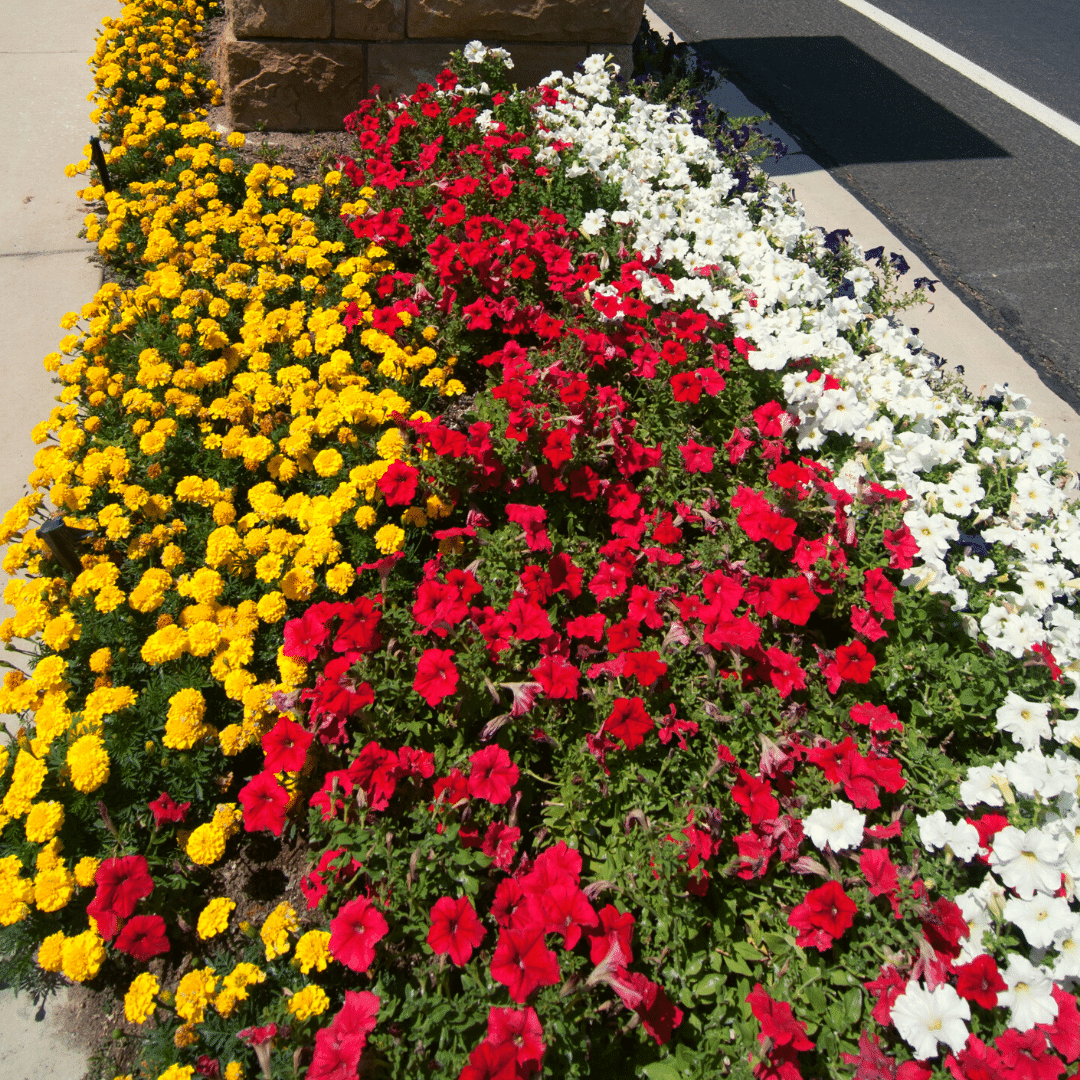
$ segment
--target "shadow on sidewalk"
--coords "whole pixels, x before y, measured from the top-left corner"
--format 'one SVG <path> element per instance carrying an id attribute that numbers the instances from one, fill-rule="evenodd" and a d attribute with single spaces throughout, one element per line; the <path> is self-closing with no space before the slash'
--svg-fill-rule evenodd
<path id="1" fill-rule="evenodd" d="M 694 48 L 715 67 L 727 71 L 729 79 L 778 122 L 826 167 L 873 163 L 1010 157 L 1001 147 L 842 36 L 711 39 L 694 42 Z"/>

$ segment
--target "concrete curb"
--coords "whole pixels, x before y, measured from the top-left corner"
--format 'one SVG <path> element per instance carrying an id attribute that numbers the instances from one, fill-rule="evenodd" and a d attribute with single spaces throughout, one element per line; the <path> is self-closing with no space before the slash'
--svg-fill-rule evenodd
<path id="1" fill-rule="evenodd" d="M 906 325 L 919 327 L 919 335 L 927 348 L 946 359 L 949 366 L 962 365 L 966 385 L 975 394 L 984 396 L 997 384 L 1009 384 L 1010 389 L 1030 398 L 1030 408 L 1052 433 L 1064 433 L 1070 441 L 1067 458 L 1070 468 L 1080 472 L 1080 415 L 1044 385 L 1036 371 L 952 292 L 938 283 L 928 305 L 901 313 Z M 920 276 L 935 277 L 931 270 L 875 216 L 797 145 L 796 141 L 773 122 L 763 128 L 789 146 L 789 157 L 765 163 L 765 170 L 776 183 L 789 185 L 804 210 L 809 223 L 827 230 L 847 228 L 864 251 L 883 245 L 886 251 L 902 254 L 912 269 L 900 285 Z M 712 96 L 713 103 L 735 117 L 761 116 L 764 112 L 725 79 Z M 666 39 L 669 34 L 683 40 L 646 5 L 645 12 L 651 26 Z"/>

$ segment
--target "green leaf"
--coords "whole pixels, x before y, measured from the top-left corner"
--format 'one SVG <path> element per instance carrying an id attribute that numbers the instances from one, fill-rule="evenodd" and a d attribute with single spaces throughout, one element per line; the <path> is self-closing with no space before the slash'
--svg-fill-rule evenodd
<path id="1" fill-rule="evenodd" d="M 718 973 L 713 973 L 706 976 L 697 983 L 693 991 L 695 997 L 710 997 L 716 994 L 719 990 L 725 986 L 726 980 L 724 976 Z"/>
<path id="2" fill-rule="evenodd" d="M 666 1061 L 658 1061 L 644 1066 L 643 1071 L 644 1075 L 650 1080 L 682 1080 L 679 1072 L 675 1066 Z"/>

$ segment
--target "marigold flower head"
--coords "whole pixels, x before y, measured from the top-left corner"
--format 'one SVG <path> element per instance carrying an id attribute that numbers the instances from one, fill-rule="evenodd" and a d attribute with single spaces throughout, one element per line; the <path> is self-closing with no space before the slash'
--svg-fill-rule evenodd
<path id="1" fill-rule="evenodd" d="M 203 723 L 206 710 L 206 703 L 201 691 L 191 688 L 184 688 L 170 697 L 163 743 L 167 748 L 184 750 L 191 749 L 213 732 L 213 728 Z"/>
<path id="2" fill-rule="evenodd" d="M 74 876 L 61 864 L 38 873 L 34 881 L 34 902 L 38 909 L 45 912 L 55 912 L 66 906 L 74 892 L 75 882 Z"/>
<path id="3" fill-rule="evenodd" d="M 28 813 L 25 825 L 26 838 L 30 841 L 36 843 L 46 843 L 55 836 L 62 826 L 64 821 L 65 813 L 63 805 L 56 801 L 33 803 Z"/>
<path id="4" fill-rule="evenodd" d="M 313 969 L 321 971 L 326 969 L 328 963 L 332 958 L 330 952 L 330 933 L 322 930 L 311 930 L 304 934 L 297 943 L 295 951 L 295 958 L 299 963 L 301 972 L 306 975 Z"/>
<path id="5" fill-rule="evenodd" d="M 259 934 L 266 950 L 266 959 L 271 960 L 288 952 L 290 947 L 289 934 L 296 931 L 299 925 L 295 911 L 288 902 L 281 902 L 264 922 Z"/>
<path id="6" fill-rule="evenodd" d="M 389 555 L 404 549 L 405 533 L 403 529 L 392 524 L 386 524 L 377 531 L 374 537 L 376 548 L 382 555 Z"/>
<path id="7" fill-rule="evenodd" d="M 105 957 L 105 949 L 101 936 L 92 929 L 64 941 L 62 952 L 62 969 L 65 976 L 73 981 L 84 982 L 94 978 L 100 969 Z"/>
<path id="8" fill-rule="evenodd" d="M 226 844 L 226 838 L 222 830 L 215 828 L 212 824 L 208 823 L 199 826 L 193 830 L 188 839 L 185 850 L 189 858 L 196 864 L 207 866 L 216 862 L 224 855 Z"/>
<path id="9" fill-rule="evenodd" d="M 175 1007 L 178 1015 L 190 1024 L 200 1024 L 203 1020 L 205 1008 L 210 1002 L 217 980 L 213 967 L 194 970 L 185 975 L 178 984 L 175 997 Z"/>
<path id="10" fill-rule="evenodd" d="M 20 750 L 17 756 L 10 787 L 3 801 L 3 811 L 13 817 L 20 817 L 29 812 L 32 801 L 40 791 L 48 770 L 46 762 L 35 757 L 25 750 Z"/>
<path id="11" fill-rule="evenodd" d="M 197 931 L 200 937 L 205 940 L 222 932 L 227 928 L 230 913 L 236 908 L 236 903 L 227 897 L 219 897 L 211 900 L 198 916 Z"/>
<path id="12" fill-rule="evenodd" d="M 76 863 L 73 871 L 76 882 L 80 887 L 87 888 L 94 885 L 97 871 L 101 860 L 91 856 L 85 856 Z"/>
<path id="13" fill-rule="evenodd" d="M 69 748 L 66 759 L 70 772 L 72 785 L 80 792 L 90 793 L 98 789 L 108 780 L 110 773 L 109 757 L 102 738 L 95 734 L 87 734 L 77 739 Z"/>
<path id="14" fill-rule="evenodd" d="M 156 1008 L 156 1003 L 155 999 L 160 990 L 160 984 L 158 978 L 149 972 L 141 972 L 131 983 L 124 999 L 125 1015 L 129 1022 L 136 1024 L 142 1024 L 152 1015 Z"/>
<path id="15" fill-rule="evenodd" d="M 39 946 L 37 962 L 41 969 L 52 972 L 60 972 L 63 961 L 63 946 L 66 939 L 63 932 L 56 932 L 46 937 Z"/>
<path id="16" fill-rule="evenodd" d="M 298 1020 L 303 1021 L 327 1011 L 329 1004 L 329 997 L 323 989 L 315 984 L 311 984 L 294 994 L 288 999 L 287 1008 Z"/>

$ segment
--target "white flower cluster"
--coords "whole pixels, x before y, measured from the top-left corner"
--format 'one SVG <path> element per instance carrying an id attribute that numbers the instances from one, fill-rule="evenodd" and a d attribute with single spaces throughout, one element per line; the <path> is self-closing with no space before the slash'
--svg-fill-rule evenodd
<path id="1" fill-rule="evenodd" d="M 724 318 L 756 347 L 749 361 L 757 369 L 782 371 L 790 361 L 810 358 L 828 377 L 803 365 L 782 375 L 787 407 L 797 417 L 800 449 L 821 449 L 831 435 L 849 440 L 837 483 L 853 494 L 866 478 L 905 489 L 910 496 L 904 519 L 919 551 L 902 584 L 947 596 L 961 612 L 970 605 L 983 616 L 964 615 L 967 631 L 1017 658 L 1045 643 L 1076 689 L 1052 703 L 1029 702 L 1011 691 L 996 713 L 997 726 L 1018 745 L 1011 759 L 969 769 L 958 790 L 964 806 L 1006 806 L 1027 814 L 1030 828 L 1005 827 L 980 851 L 977 829 L 938 812 L 918 822 L 921 843 L 961 861 L 988 856 L 991 869 L 982 886 L 955 897 L 970 930 L 958 962 L 967 962 L 985 951 L 984 933 L 1003 920 L 1019 928 L 1032 952 L 1009 955 L 998 1000 L 1019 1032 L 1055 1019 L 1053 986 L 1080 977 L 1080 920 L 1073 883 L 1080 874 L 1080 761 L 1067 750 L 1080 744 L 1080 622 L 1073 605 L 1080 582 L 1080 516 L 1072 502 L 1076 477 L 1062 469 L 1065 440 L 1046 431 L 1017 394 L 995 386 L 996 407 L 973 400 L 954 378 L 944 378 L 916 335 L 893 319 L 874 318 L 864 300 L 876 280 L 868 266 L 847 273 L 855 299 L 829 297 L 826 281 L 792 253 L 799 238 L 811 236 L 800 207 L 772 191 L 764 200 L 764 217 L 755 229 L 743 200 L 733 193 L 733 177 L 685 115 L 631 98 L 616 102 L 603 58 L 591 57 L 580 75 L 553 74 L 547 82 L 561 91 L 558 104 L 540 110 L 551 139 L 573 144 L 571 174 L 591 174 L 622 189 L 620 210 L 587 214 L 580 230 L 589 237 L 611 226 L 629 228 L 630 242 L 672 280 L 668 289 L 652 274 L 641 275 L 642 293 L 651 302 L 689 301 L 713 317 Z M 936 1055 L 939 1041 L 958 1052 L 967 1041 L 968 1006 L 948 984 L 931 989 L 911 981 L 892 1009 L 893 1023 L 920 1059 Z M 845 802 L 810 812 L 803 825 L 816 847 L 836 851 L 860 846 L 866 817 Z M 996 515 L 981 481 L 990 474 L 1004 485 L 1016 470 L 1010 505 Z"/>
<path id="2" fill-rule="evenodd" d="M 514 68 L 514 63 L 509 52 L 502 48 L 485 46 L 478 40 L 473 40 L 466 45 L 463 50 L 463 57 L 469 64 L 479 64 L 489 57 L 501 60 L 508 70 Z"/>

